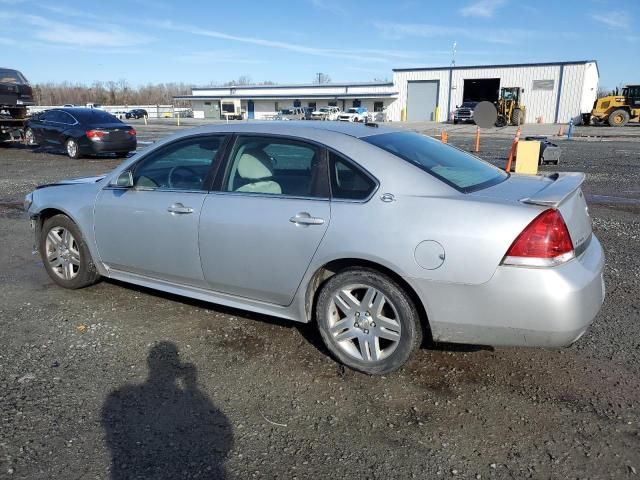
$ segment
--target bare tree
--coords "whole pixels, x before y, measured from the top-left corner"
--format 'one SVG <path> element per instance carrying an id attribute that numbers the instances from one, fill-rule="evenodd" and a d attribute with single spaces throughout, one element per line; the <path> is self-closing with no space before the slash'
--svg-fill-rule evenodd
<path id="1" fill-rule="evenodd" d="M 313 83 L 318 84 L 326 84 L 331 82 L 331 78 L 328 74 L 320 72 L 318 72 L 315 77 Z"/>

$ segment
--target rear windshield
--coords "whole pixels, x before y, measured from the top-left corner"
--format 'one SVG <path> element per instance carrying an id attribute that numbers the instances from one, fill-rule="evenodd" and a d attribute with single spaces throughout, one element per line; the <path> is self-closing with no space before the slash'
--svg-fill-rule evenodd
<path id="1" fill-rule="evenodd" d="M 15 70 L 0 68 L 0 83 L 9 83 L 24 84 L 28 83 L 25 77 L 19 72 Z"/>
<path id="2" fill-rule="evenodd" d="M 77 117 L 84 122 L 99 123 L 122 123 L 121 121 L 111 114 L 105 111 L 97 109 L 83 109 L 81 110 L 74 110 L 73 115 Z"/>
<path id="3" fill-rule="evenodd" d="M 497 184 L 508 178 L 508 174 L 486 162 L 463 151 L 447 145 L 428 137 L 410 132 L 396 132 L 364 137 L 362 140 L 381 148 L 411 163 L 456 189 L 464 193 L 475 191 Z"/>

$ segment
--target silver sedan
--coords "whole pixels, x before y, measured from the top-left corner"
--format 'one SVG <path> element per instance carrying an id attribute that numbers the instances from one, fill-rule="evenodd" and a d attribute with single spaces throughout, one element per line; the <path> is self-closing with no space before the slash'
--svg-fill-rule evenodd
<path id="1" fill-rule="evenodd" d="M 524 176 L 509 174 L 465 152 L 418 134 L 370 125 L 298 122 L 272 122 L 208 126 L 173 135 L 132 157 L 106 176 L 72 180 L 39 187 L 25 199 L 35 233 L 36 246 L 53 281 L 66 288 L 87 287 L 103 276 L 210 302 L 303 322 L 315 322 L 328 349 L 341 363 L 372 375 L 390 372 L 405 363 L 424 338 L 435 341 L 501 346 L 561 347 L 576 341 L 593 321 L 604 299 L 603 250 L 593 233 L 582 190 L 583 173 Z"/>

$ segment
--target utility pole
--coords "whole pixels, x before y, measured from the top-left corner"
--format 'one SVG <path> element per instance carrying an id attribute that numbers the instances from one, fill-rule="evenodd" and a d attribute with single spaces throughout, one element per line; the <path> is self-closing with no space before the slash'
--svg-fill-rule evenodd
<path id="1" fill-rule="evenodd" d="M 321 84 L 321 80 L 323 73 L 319 72 L 315 75 L 317 75 L 317 83 L 320 84 Z"/>
<path id="2" fill-rule="evenodd" d="M 455 59 L 457 48 L 457 42 L 455 41 L 453 42 L 452 51 L 452 57 L 451 66 L 454 67 L 455 67 L 456 63 Z"/>

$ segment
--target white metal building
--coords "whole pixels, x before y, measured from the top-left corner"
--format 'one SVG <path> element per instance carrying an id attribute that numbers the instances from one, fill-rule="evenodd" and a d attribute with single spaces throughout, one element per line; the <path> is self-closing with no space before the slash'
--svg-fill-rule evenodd
<path id="1" fill-rule="evenodd" d="M 272 118 L 279 110 L 296 106 L 318 108 L 322 106 L 337 106 L 344 110 L 350 107 L 362 106 L 375 113 L 375 120 L 402 121 L 447 121 L 456 107 L 464 101 L 496 101 L 503 87 L 519 87 L 523 89 L 522 102 L 526 108 L 525 123 L 565 123 L 572 119 L 578 120 L 581 114 L 590 112 L 597 95 L 599 76 L 597 62 L 593 60 L 565 62 L 393 69 L 393 83 L 362 83 L 307 85 L 239 86 L 193 88 L 192 95 L 175 97 L 175 100 L 191 100 L 195 118 L 223 119 L 226 114 L 242 114 L 243 118 L 256 119 Z"/>
<path id="2" fill-rule="evenodd" d="M 271 85 L 192 88 L 192 95 L 173 97 L 177 100 L 190 100 L 195 118 L 213 118 L 220 119 L 226 113 L 243 113 L 245 118 L 254 119 L 272 118 L 281 109 L 300 106 L 315 108 L 326 106 L 339 106 L 342 110 L 355 106 L 361 106 L 367 108 L 369 112 L 382 112 L 395 100 L 397 95 L 393 83 L 352 83 L 346 84 L 296 85 Z"/>
<path id="3" fill-rule="evenodd" d="M 530 123 L 567 123 L 571 118 L 578 119 L 582 113 L 590 112 L 597 95 L 599 73 L 596 61 L 576 61 L 571 62 L 543 63 L 403 69 L 394 69 L 394 84 L 398 92 L 397 100 L 389 107 L 388 118 L 395 121 L 406 120 L 446 121 L 458 105 L 465 101 L 496 101 L 501 87 L 519 87 L 523 89 L 522 103 L 526 106 L 525 122 Z"/>

